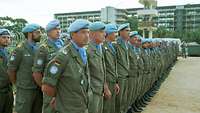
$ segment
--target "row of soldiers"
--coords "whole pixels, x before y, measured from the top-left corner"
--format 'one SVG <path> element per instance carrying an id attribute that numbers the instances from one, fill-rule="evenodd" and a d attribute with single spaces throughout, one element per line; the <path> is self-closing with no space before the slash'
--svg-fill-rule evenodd
<path id="1" fill-rule="evenodd" d="M 10 41 L 11 36 L 9 31 L 6 29 L 0 29 L 0 60 L 1 64 L 0 87 L 0 113 L 12 113 L 13 105 L 13 97 L 12 84 L 16 86 L 16 103 L 15 109 L 17 113 L 101 113 L 126 113 L 129 108 L 129 112 L 140 112 L 142 108 L 140 107 L 144 107 L 155 92 L 154 91 L 160 83 L 159 80 L 170 66 L 176 61 L 177 53 L 177 44 L 172 42 L 164 42 L 159 39 L 147 39 L 143 38 L 136 32 L 130 32 L 130 27 L 128 23 L 123 24 L 118 27 L 114 24 L 108 24 L 106 25 L 102 22 L 95 22 L 91 23 L 83 19 L 77 19 L 69 26 L 68 31 L 70 34 L 70 40 L 64 41 L 60 38 L 60 24 L 58 20 L 51 21 L 46 25 L 47 40 L 40 45 L 36 44 L 40 41 L 42 34 L 40 30 L 41 27 L 37 24 L 29 24 L 22 29 L 22 31 L 26 39 L 16 47 L 16 48 L 9 56 L 6 48 Z"/>

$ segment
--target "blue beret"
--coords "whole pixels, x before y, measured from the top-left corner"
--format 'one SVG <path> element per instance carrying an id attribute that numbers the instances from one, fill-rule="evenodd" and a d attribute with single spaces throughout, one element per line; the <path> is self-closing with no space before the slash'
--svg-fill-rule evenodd
<path id="1" fill-rule="evenodd" d="M 125 24 L 120 25 L 118 29 L 118 31 L 120 31 L 126 28 L 129 28 L 130 26 L 130 24 L 129 23 L 125 23 Z"/>
<path id="2" fill-rule="evenodd" d="M 22 30 L 23 34 L 24 33 L 32 32 L 38 29 L 40 29 L 41 26 L 37 24 L 29 24 L 25 26 Z"/>
<path id="3" fill-rule="evenodd" d="M 145 42 L 148 43 L 149 41 L 149 39 L 147 38 L 145 38 Z"/>
<path id="4" fill-rule="evenodd" d="M 51 30 L 56 28 L 60 28 L 60 24 L 59 20 L 53 20 L 51 21 L 47 24 L 46 29 L 47 32 L 51 31 Z"/>
<path id="5" fill-rule="evenodd" d="M 162 42 L 162 40 L 158 38 L 157 37 L 157 42 Z"/>
<path id="6" fill-rule="evenodd" d="M 158 40 L 153 38 L 152 41 L 152 42 L 156 43 L 154 42 L 158 42 Z"/>
<path id="7" fill-rule="evenodd" d="M 108 35 L 114 32 L 118 32 L 117 26 L 113 24 L 107 24 L 105 28 L 106 35 L 107 33 Z"/>
<path id="8" fill-rule="evenodd" d="M 134 31 L 130 32 L 129 36 L 132 37 L 138 35 L 138 31 Z"/>
<path id="9" fill-rule="evenodd" d="M 10 36 L 11 34 L 9 30 L 7 29 L 0 29 L 0 36 L 7 35 L 5 36 Z"/>
<path id="10" fill-rule="evenodd" d="M 137 35 L 138 39 L 142 40 L 143 38 L 141 35 L 137 34 L 136 37 Z"/>
<path id="11" fill-rule="evenodd" d="M 102 22 L 95 22 L 93 23 L 89 26 L 89 29 L 92 31 L 104 30 L 105 28 L 105 24 Z"/>
<path id="12" fill-rule="evenodd" d="M 148 39 L 144 38 L 141 38 L 143 39 L 141 40 L 143 45 L 145 43 L 148 42 Z"/>
<path id="13" fill-rule="evenodd" d="M 86 20 L 82 19 L 78 19 L 76 20 L 69 26 L 68 31 L 69 33 L 74 32 L 76 32 L 82 29 L 88 29 L 88 28 L 90 24 L 90 22 Z"/>
<path id="14" fill-rule="evenodd" d="M 152 38 L 148 38 L 148 42 L 153 42 L 153 39 Z"/>
<path id="15" fill-rule="evenodd" d="M 157 38 L 157 42 L 161 42 L 163 41 L 159 38 Z"/>

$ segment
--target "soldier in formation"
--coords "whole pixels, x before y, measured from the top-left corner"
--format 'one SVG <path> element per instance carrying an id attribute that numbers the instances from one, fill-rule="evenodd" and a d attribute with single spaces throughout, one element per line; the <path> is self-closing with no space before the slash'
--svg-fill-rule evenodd
<path id="1" fill-rule="evenodd" d="M 137 31 L 131 31 L 129 23 L 125 23 L 120 25 L 110 24 L 112 23 L 106 24 L 102 22 L 94 22 L 92 23 L 83 19 L 78 19 L 69 25 L 67 36 L 61 35 L 59 20 L 54 20 L 49 22 L 46 27 L 46 36 L 43 42 L 39 44 L 42 35 L 38 24 L 29 24 L 23 28 L 22 32 L 24 33 L 26 39 L 16 47 L 14 51 L 9 55 L 5 47 L 8 45 L 11 35 L 9 31 L 5 29 L 0 29 L 0 59 L 1 63 L 0 90 L 0 113 L 12 113 L 13 102 L 12 85 L 16 85 L 16 104 L 15 109 L 17 113 L 102 113 L 130 113 L 141 112 L 145 106 L 149 103 L 158 90 L 161 84 L 167 76 L 171 68 L 176 62 L 178 54 L 178 44 L 174 41 L 166 41 L 156 38 L 151 39 L 147 38 L 142 38 Z"/>

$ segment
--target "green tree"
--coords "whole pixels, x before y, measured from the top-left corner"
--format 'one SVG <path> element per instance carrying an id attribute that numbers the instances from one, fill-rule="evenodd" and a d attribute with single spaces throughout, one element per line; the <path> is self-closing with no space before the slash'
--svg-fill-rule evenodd
<path id="1" fill-rule="evenodd" d="M 137 17 L 133 16 L 129 17 L 128 17 L 126 21 L 126 22 L 131 24 L 130 25 L 131 30 L 136 31 L 138 31 L 138 21 Z"/>
<path id="2" fill-rule="evenodd" d="M 163 38 L 178 38 L 184 41 L 189 42 L 196 42 L 200 44 L 200 29 L 198 29 L 194 31 L 178 31 L 168 30 L 164 27 L 157 27 L 159 28 L 155 31 L 154 32 L 154 37 Z"/>
<path id="3" fill-rule="evenodd" d="M 170 32 L 169 31 L 168 32 L 166 28 L 161 26 L 162 27 L 158 27 L 156 31 L 155 30 L 153 36 L 159 38 L 164 38 L 168 36 L 166 35 Z"/>
<path id="4" fill-rule="evenodd" d="M 0 27 L 3 27 L 8 29 L 14 32 L 21 32 L 22 28 L 28 23 L 25 19 L 20 18 L 14 19 L 10 17 L 0 17 Z"/>

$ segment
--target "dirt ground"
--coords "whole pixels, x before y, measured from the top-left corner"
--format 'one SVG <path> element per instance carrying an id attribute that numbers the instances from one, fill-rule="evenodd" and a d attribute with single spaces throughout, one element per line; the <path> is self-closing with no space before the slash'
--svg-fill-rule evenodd
<path id="1" fill-rule="evenodd" d="M 190 57 L 186 59 L 180 58 L 176 64 L 171 71 L 169 76 L 162 85 L 159 91 L 155 96 L 150 103 L 142 113 L 200 113 L 200 57 Z"/>

